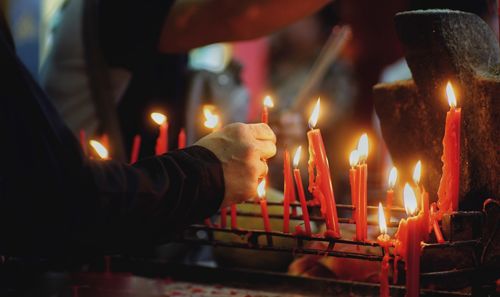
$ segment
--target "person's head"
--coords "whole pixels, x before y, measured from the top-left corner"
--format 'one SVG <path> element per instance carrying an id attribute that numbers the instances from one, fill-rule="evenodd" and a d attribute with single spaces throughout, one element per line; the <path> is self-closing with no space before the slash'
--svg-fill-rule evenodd
<path id="1" fill-rule="evenodd" d="M 410 0 L 410 4 L 409 6 L 410 10 L 427 9 L 445 9 L 458 10 L 473 13 L 481 17 L 492 29 L 498 36 L 499 28 L 498 21 L 497 0 Z"/>

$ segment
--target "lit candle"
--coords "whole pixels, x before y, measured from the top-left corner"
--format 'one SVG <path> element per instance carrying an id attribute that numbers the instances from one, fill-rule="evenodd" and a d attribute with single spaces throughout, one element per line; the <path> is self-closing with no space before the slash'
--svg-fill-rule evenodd
<path id="1" fill-rule="evenodd" d="M 263 106 L 261 118 L 261 122 L 264 123 L 268 124 L 269 112 L 269 108 L 275 107 L 272 99 L 268 94 L 264 99 L 263 102 Z"/>
<path id="2" fill-rule="evenodd" d="M 178 148 L 181 149 L 185 148 L 186 146 L 186 134 L 184 129 L 182 127 L 181 129 L 178 136 Z"/>
<path id="3" fill-rule="evenodd" d="M 309 186 L 309 190 L 317 200 L 319 200 L 321 204 L 321 212 L 325 219 L 327 230 L 325 234 L 328 237 L 340 237 L 340 230 L 339 226 L 335 199 L 330 174 L 329 165 L 322 137 L 319 129 L 315 129 L 316 124 L 319 116 L 320 106 L 320 99 L 318 98 L 317 102 L 309 121 L 309 126 L 311 130 L 307 132 L 309 147 L 309 178 L 310 182 Z"/>
<path id="4" fill-rule="evenodd" d="M 450 82 L 448 82 L 446 88 L 446 92 L 450 109 L 447 113 L 446 118 L 445 130 L 443 140 L 443 153 L 441 159 L 443 163 L 442 174 L 438 191 L 438 204 L 440 212 L 447 213 L 458 210 L 459 181 L 460 173 L 460 150 L 461 116 L 461 108 L 457 108 L 457 103 L 453 88 Z"/>
<path id="5" fill-rule="evenodd" d="M 356 227 L 356 239 L 360 241 L 367 241 L 367 177 L 368 173 L 367 169 L 368 145 L 368 138 L 366 133 L 360 137 L 357 150 L 359 155 L 358 174 L 358 182 L 359 188 L 358 193 L 358 197 L 356 205 L 357 218 Z"/>
<path id="6" fill-rule="evenodd" d="M 132 149 L 131 153 L 130 164 L 137 162 L 139 154 L 141 142 L 141 136 L 139 135 L 135 135 L 133 141 Z"/>
<path id="7" fill-rule="evenodd" d="M 388 282 L 389 264 L 389 248 L 391 245 L 391 239 L 387 232 L 387 226 L 383 208 L 381 203 L 379 203 L 378 211 L 379 219 L 379 224 L 381 235 L 378 236 L 377 239 L 378 244 L 384 249 L 384 254 L 383 259 L 381 265 L 381 270 L 379 279 L 380 281 L 380 297 L 389 297 L 389 286 Z"/>
<path id="8" fill-rule="evenodd" d="M 283 163 L 284 169 L 283 168 L 284 176 L 284 190 L 283 213 L 283 233 L 289 233 L 289 229 L 290 207 L 290 203 L 296 200 L 295 195 L 295 191 L 293 185 L 293 179 L 291 170 L 290 157 L 289 151 L 285 149 L 284 160 L 284 165 Z"/>
<path id="9" fill-rule="evenodd" d="M 430 222 L 429 224 L 430 219 L 429 210 L 429 197 L 424 187 L 420 182 L 422 169 L 422 165 L 420 159 L 416 164 L 413 174 L 413 182 L 417 185 L 420 195 L 421 206 L 422 218 L 422 230 L 423 240 L 427 242 L 429 235 L 430 228 L 429 230 Z"/>
<path id="10" fill-rule="evenodd" d="M 216 112 L 216 107 L 212 105 L 204 105 L 203 110 L 204 115 L 205 117 L 204 126 L 207 128 L 212 129 L 212 133 L 213 132 L 217 131 L 220 127 L 220 118 L 218 114 Z"/>
<path id="11" fill-rule="evenodd" d="M 91 146 L 97 154 L 102 160 L 106 160 L 109 159 L 109 154 L 107 148 L 102 144 L 98 141 L 94 140 L 90 140 L 89 142 Z"/>
<path id="12" fill-rule="evenodd" d="M 358 218 L 357 215 L 358 213 L 357 208 L 358 194 L 359 189 L 358 180 L 358 170 L 357 166 L 359 161 L 359 155 L 357 150 L 353 150 L 350 155 L 349 158 L 349 162 L 351 167 L 349 170 L 349 177 L 351 193 L 351 199 L 354 210 L 352 213 L 353 218 L 356 223 L 358 222 Z"/>
<path id="13" fill-rule="evenodd" d="M 262 179 L 262 181 L 258 184 L 257 191 L 261 208 L 261 212 L 263 220 L 264 229 L 267 233 L 271 232 L 271 228 L 268 211 L 267 205 L 267 201 L 265 197 L 266 193 L 265 186 L 266 188 L 266 179 Z M 268 233 L 267 237 L 268 241 L 268 244 L 271 244 L 271 237 Z"/>
<path id="14" fill-rule="evenodd" d="M 311 236 L 311 231 L 310 220 L 307 206 L 307 202 L 305 196 L 300 170 L 298 167 L 301 155 L 301 146 L 299 146 L 296 151 L 294 156 L 293 163 L 294 168 L 293 172 L 296 185 L 297 189 L 302 210 L 302 215 L 304 222 L 305 231 L 308 236 Z"/>
<path id="15" fill-rule="evenodd" d="M 393 206 L 394 188 L 395 185 L 397 180 L 397 176 L 398 172 L 396 167 L 392 167 L 389 174 L 388 183 L 388 189 L 386 193 L 386 201 L 388 216 L 388 217 L 390 221 L 391 210 Z"/>
<path id="16" fill-rule="evenodd" d="M 152 119 L 158 126 L 159 124 L 159 133 L 156 141 L 155 152 L 156 155 L 161 155 L 167 152 L 168 150 L 168 122 L 167 117 L 163 114 L 158 112 L 154 112 L 150 114 Z"/>
<path id="17" fill-rule="evenodd" d="M 406 297 L 412 297 L 419 296 L 420 264 L 421 242 L 422 238 L 421 227 L 422 215 L 417 215 L 417 202 L 414 191 L 407 182 L 404 188 L 404 195 L 403 193 L 405 209 L 408 215 L 407 219 L 401 219 L 399 227 L 396 236 L 398 242 L 396 246 L 395 252 L 399 254 L 405 261 L 406 273 Z"/>
<path id="18" fill-rule="evenodd" d="M 236 204 L 232 204 L 230 209 L 231 213 L 231 228 L 233 229 L 237 229 L 237 206 Z"/>

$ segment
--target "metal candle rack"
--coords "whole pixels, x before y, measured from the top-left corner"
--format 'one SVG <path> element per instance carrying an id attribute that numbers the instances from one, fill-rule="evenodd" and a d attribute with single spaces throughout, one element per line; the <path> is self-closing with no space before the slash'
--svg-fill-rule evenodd
<path id="1" fill-rule="evenodd" d="M 381 261 L 384 255 L 384 250 L 375 240 L 363 242 L 341 238 L 329 238 L 319 234 L 310 236 L 291 233 L 284 233 L 279 231 L 267 232 L 259 230 L 244 228 L 221 227 L 215 224 L 211 226 L 196 224 L 188 227 L 179 240 L 183 242 L 198 245 L 209 245 L 213 246 L 290 253 L 294 255 L 301 254 L 317 255 L 375 261 Z M 470 293 L 470 289 L 475 285 L 472 276 L 478 270 L 479 264 L 477 256 L 481 249 L 481 223 L 483 219 L 483 212 L 456 212 L 442 221 L 442 226 L 446 239 L 454 239 L 441 243 L 427 243 L 423 244 L 421 278 L 422 286 L 433 283 L 437 280 L 443 284 L 442 289 L 449 291 L 452 297 L 454 292 L 460 296 L 469 296 L 463 289 L 465 283 L 469 287 L 465 291 Z M 355 247 L 367 247 L 380 248 L 380 254 L 374 254 L 366 252 L 367 249 L 351 249 L 357 252 L 335 250 L 335 244 L 351 245 Z M 238 217 L 262 217 L 259 211 L 237 211 Z M 404 216 L 405 212 L 404 208 L 391 208 L 392 217 L 398 218 Z M 397 284 L 404 284 L 404 263 L 399 263 L 399 276 Z M 347 217 L 339 218 L 339 224 L 355 224 L 354 220 Z M 354 205 L 337 204 L 338 210 L 354 210 Z M 310 217 L 311 222 L 323 222 L 324 218 L 314 215 Z M 222 240 L 218 234 L 235 234 L 235 240 L 228 239 L 227 235 Z M 290 220 L 302 220 L 302 215 L 290 214 Z M 270 214 L 271 219 L 284 219 L 281 214 Z M 276 244 L 275 239 L 286 240 L 289 244 L 285 245 Z M 388 222 L 388 228 L 394 228 L 398 226 L 399 222 Z M 283 207 L 282 203 L 268 202 L 268 206 Z M 291 208 L 301 209 L 300 203 L 290 203 Z M 379 226 L 377 221 L 368 221 L 368 225 Z M 368 211 L 376 211 L 377 207 L 368 205 Z M 324 243 L 324 249 L 310 243 Z M 245 204 L 257 204 L 257 202 L 250 201 Z M 390 255 L 392 264 L 395 256 Z M 458 221 L 458 227 L 452 225 Z M 446 255 L 446 262 L 441 258 Z"/>

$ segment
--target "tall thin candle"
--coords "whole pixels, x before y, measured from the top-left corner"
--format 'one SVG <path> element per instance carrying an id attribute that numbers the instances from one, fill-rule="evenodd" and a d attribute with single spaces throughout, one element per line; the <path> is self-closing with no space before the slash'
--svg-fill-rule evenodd
<path id="1" fill-rule="evenodd" d="M 184 128 L 181 128 L 181 129 L 178 136 L 178 148 L 181 149 L 185 148 L 186 146 L 186 134 Z"/>
<path id="2" fill-rule="evenodd" d="M 156 141 L 155 152 L 156 155 L 161 155 L 167 152 L 168 150 L 168 122 L 167 118 L 164 114 L 157 112 L 153 112 L 152 114 L 151 112 L 151 117 L 156 124 L 159 125 L 159 133 Z"/>
<path id="3" fill-rule="evenodd" d="M 441 159 L 443 163 L 442 174 L 438 191 L 438 204 L 440 212 L 448 213 L 458 210 L 459 181 L 460 173 L 460 150 L 461 116 L 461 108 L 457 108 L 457 103 L 454 91 L 450 82 L 448 82 L 446 88 L 446 92 L 450 109 L 447 113 L 446 118 L 445 131 L 443 139 L 443 153 Z"/>
<path id="4" fill-rule="evenodd" d="M 293 181 L 291 169 L 290 158 L 289 150 L 285 150 L 284 157 L 283 171 L 284 175 L 284 190 L 283 213 L 283 233 L 289 233 L 290 211 L 290 202 L 295 201 L 295 199 L 291 197 L 295 195 L 295 191 L 293 185 Z"/>
<path id="5" fill-rule="evenodd" d="M 133 140 L 132 151 L 131 150 L 130 164 L 137 162 L 140 150 L 141 140 L 141 136 L 139 135 L 135 135 Z"/>
<path id="6" fill-rule="evenodd" d="M 259 201 L 261 208 L 261 212 L 263 220 L 264 229 L 267 233 L 271 232 L 271 228 L 266 198 L 265 197 L 266 193 L 265 189 L 266 185 L 266 179 L 262 179 L 262 180 L 259 184 L 257 190 L 258 196 L 260 200 Z M 272 244 L 272 238 L 268 233 L 267 237 L 268 241 L 268 244 Z"/>
<path id="7" fill-rule="evenodd" d="M 264 123 L 268 124 L 269 116 L 269 108 L 275 107 L 272 99 L 268 94 L 264 99 L 263 102 L 261 120 L 261 122 Z"/>
<path id="8" fill-rule="evenodd" d="M 327 230 L 325 235 L 329 237 L 340 237 L 340 229 L 338 221 L 337 210 L 330 173 L 329 165 L 322 137 L 319 129 L 315 129 L 316 124 L 319 116 L 320 104 L 320 99 L 318 98 L 316 105 L 309 121 L 309 126 L 311 130 L 307 132 L 307 134 L 309 145 L 309 152 L 310 156 L 309 161 L 309 167 L 310 183 L 309 188 L 315 197 L 321 201 L 321 212 L 325 218 Z"/>
<path id="9" fill-rule="evenodd" d="M 381 270 L 379 278 L 380 282 L 380 297 L 389 297 L 389 286 L 388 282 L 389 266 L 389 247 L 392 245 L 390 236 L 387 233 L 387 226 L 386 222 L 383 208 L 381 203 L 379 203 L 378 213 L 379 217 L 379 225 L 381 234 L 377 237 L 377 241 L 380 246 L 384 249 L 384 254 L 383 259 L 381 265 Z"/>
<path id="10" fill-rule="evenodd" d="M 396 167 L 392 167 L 389 174 L 388 183 L 388 189 L 386 193 L 386 203 L 388 218 L 390 221 L 391 214 L 391 210 L 393 206 L 394 193 L 394 189 L 397 179 L 397 169 Z"/>
<path id="11" fill-rule="evenodd" d="M 310 236 L 312 232 L 311 230 L 310 221 L 307 205 L 307 202 L 305 196 L 300 170 L 298 167 L 301 154 L 302 147 L 300 145 L 296 150 L 293 161 L 294 169 L 293 171 L 296 185 L 301 206 L 302 210 L 302 216 L 304 221 L 304 225 L 306 234 Z"/>
<path id="12" fill-rule="evenodd" d="M 367 241 L 367 188 L 368 168 L 366 163 L 368 155 L 368 138 L 366 133 L 360 137 L 357 150 L 360 157 L 360 163 L 358 166 L 358 181 L 359 185 L 357 205 L 356 204 L 357 217 L 358 221 L 356 223 L 356 239 L 360 241 Z"/>

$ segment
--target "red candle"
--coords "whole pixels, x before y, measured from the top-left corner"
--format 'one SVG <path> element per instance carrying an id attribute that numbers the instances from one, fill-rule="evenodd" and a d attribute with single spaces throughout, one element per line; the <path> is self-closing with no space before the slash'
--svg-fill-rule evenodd
<path id="1" fill-rule="evenodd" d="M 394 189 L 393 191 L 397 178 L 397 168 L 393 166 L 389 174 L 388 183 L 388 188 L 389 188 L 386 193 L 386 204 L 388 216 L 388 217 L 390 221 L 391 209 L 393 207 Z"/>
<path id="2" fill-rule="evenodd" d="M 179 133 L 178 138 L 178 148 L 181 149 L 185 148 L 186 146 L 186 134 L 184 129 L 182 128 Z"/>
<path id="3" fill-rule="evenodd" d="M 226 228 L 227 224 L 227 207 L 222 207 L 220 211 L 220 224 L 221 228 Z"/>
<path id="4" fill-rule="evenodd" d="M 458 210 L 459 181 L 460 173 L 460 144 L 461 122 L 461 108 L 456 108 L 456 98 L 451 83 L 448 82 L 446 89 L 450 109 L 447 113 L 446 118 L 445 131 L 443 139 L 443 153 L 441 159 L 443 163 L 442 174 L 438 191 L 438 204 L 440 212 L 448 213 Z"/>
<path id="5" fill-rule="evenodd" d="M 381 265 L 381 270 L 379 278 L 380 282 L 380 297 L 389 297 L 389 286 L 388 282 L 389 266 L 389 247 L 392 245 L 390 236 L 387 233 L 387 227 L 383 208 L 381 203 L 379 203 L 378 213 L 379 215 L 379 225 L 381 233 L 377 238 L 378 243 L 384 250 L 384 254 L 383 259 Z"/>
<path id="6" fill-rule="evenodd" d="M 330 174 L 329 165 L 322 137 L 319 129 L 314 129 L 319 115 L 320 98 L 319 98 L 309 121 L 309 126 L 311 130 L 307 132 L 310 158 L 309 157 L 310 190 L 314 196 L 321 201 L 321 212 L 325 218 L 327 230 L 325 235 L 331 237 L 340 237 L 340 230 L 339 226 L 335 199 Z"/>
<path id="7" fill-rule="evenodd" d="M 231 228 L 233 229 L 237 229 L 237 206 L 238 205 L 235 204 L 231 205 L 231 210 L 230 208 L 231 214 Z"/>
<path id="8" fill-rule="evenodd" d="M 284 159 L 284 165 L 283 163 L 284 169 L 283 168 L 284 176 L 284 190 L 283 213 L 283 233 L 289 233 L 289 229 L 290 207 L 290 202 L 295 200 L 295 193 L 293 185 L 293 181 L 291 169 L 290 165 L 290 155 L 288 151 L 289 150 L 285 150 Z"/>
<path id="9" fill-rule="evenodd" d="M 263 107 L 261 117 L 261 122 L 264 123 L 268 124 L 269 112 L 269 110 L 267 109 L 274 107 L 274 104 L 272 98 L 268 95 L 264 97 L 263 103 Z"/>
<path id="10" fill-rule="evenodd" d="M 395 252 L 399 254 L 405 260 L 406 274 L 406 297 L 414 297 L 419 296 L 420 266 L 420 259 L 422 235 L 422 213 L 416 216 L 417 210 L 417 201 L 413 189 L 407 184 L 405 184 L 404 191 L 404 200 L 405 208 L 409 216 L 406 220 L 402 219 L 396 235 L 398 243 Z"/>
<path id="11" fill-rule="evenodd" d="M 299 146 L 296 151 L 293 161 L 294 168 L 293 172 L 296 185 L 297 189 L 302 210 L 302 215 L 304 222 L 304 224 L 306 235 L 310 236 L 312 234 L 311 230 L 310 221 L 304 190 L 300 171 L 298 167 L 301 154 L 301 146 Z"/>
<path id="12" fill-rule="evenodd" d="M 263 179 L 262 180 L 259 184 L 257 190 L 258 195 L 260 199 L 260 203 L 262 214 L 263 219 L 264 229 L 267 232 L 271 232 L 271 229 L 269 217 L 267 206 L 267 201 L 265 198 L 265 191 L 266 181 L 267 180 Z"/>
<path id="13" fill-rule="evenodd" d="M 413 180 L 415 184 L 418 188 L 418 192 L 420 196 L 422 217 L 422 232 L 423 240 L 426 241 L 428 240 L 429 232 L 429 199 L 428 194 L 423 186 L 420 182 L 422 169 L 422 165 L 420 159 L 416 164 L 413 173 Z"/>
<path id="14" fill-rule="evenodd" d="M 159 125 L 159 133 L 156 141 L 155 152 L 156 155 L 161 155 L 167 152 L 168 150 L 168 123 L 167 118 L 164 114 L 156 112 L 152 112 L 154 113 L 151 113 L 151 117 L 155 123 Z"/>
<path id="15" fill-rule="evenodd" d="M 357 150 L 360 158 L 360 163 L 358 166 L 358 186 L 359 184 L 358 197 L 356 211 L 357 211 L 356 232 L 356 239 L 360 241 L 367 241 L 367 177 L 368 173 L 366 160 L 368 155 L 368 138 L 366 133 L 361 136 L 359 141 Z"/>
<path id="16" fill-rule="evenodd" d="M 86 138 L 86 134 L 84 130 L 82 128 L 79 133 L 79 137 L 81 148 L 82 146 L 83 155 L 87 156 L 88 154 L 88 150 Z"/>
<path id="17" fill-rule="evenodd" d="M 130 163 L 132 164 L 136 162 L 137 162 L 139 154 L 141 142 L 141 136 L 139 135 L 135 135 L 133 141 L 132 151 L 131 154 Z"/>
<path id="18" fill-rule="evenodd" d="M 349 158 L 349 162 L 351 167 L 349 170 L 349 176 L 351 195 L 351 199 L 354 210 L 352 213 L 353 218 L 356 223 L 358 220 L 358 209 L 357 205 L 358 197 L 359 186 L 358 181 L 358 171 L 357 167 L 359 160 L 359 155 L 357 150 L 353 150 L 350 155 Z"/>

